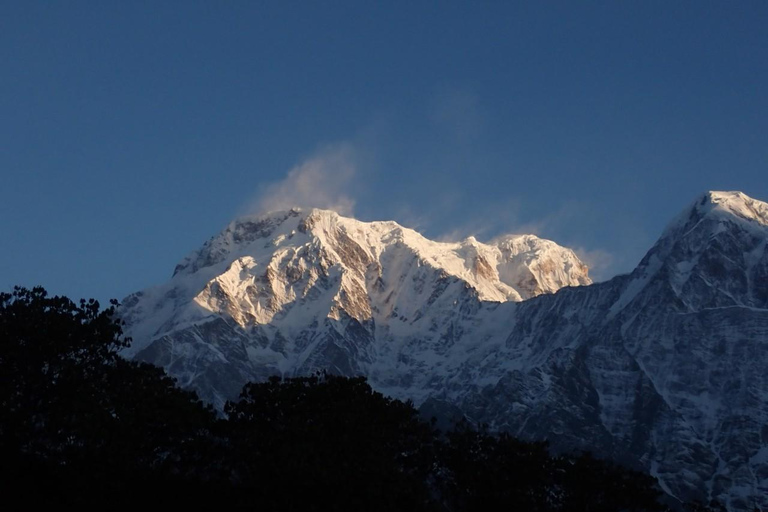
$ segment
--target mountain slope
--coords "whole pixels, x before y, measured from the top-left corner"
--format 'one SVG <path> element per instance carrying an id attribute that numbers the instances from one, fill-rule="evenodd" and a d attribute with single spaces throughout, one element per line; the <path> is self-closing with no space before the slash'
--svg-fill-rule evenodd
<path id="1" fill-rule="evenodd" d="M 486 245 L 471 238 L 454 244 L 440 244 L 390 222 L 365 223 L 320 210 L 282 212 L 237 220 L 181 263 L 168 283 L 127 297 L 120 310 L 136 343 L 128 355 L 162 365 L 216 406 L 235 396 L 244 382 L 273 374 L 300 375 L 323 369 L 347 375 L 364 374 L 378 391 L 413 401 L 428 413 L 447 418 L 459 414 L 529 439 L 547 438 L 560 448 L 588 448 L 651 470 L 669 493 L 679 497 L 720 498 L 734 510 L 749 509 L 754 502 L 768 507 L 768 377 L 768 205 L 736 192 L 711 192 L 701 197 L 675 219 L 633 272 L 589 287 L 586 269 L 571 251 L 529 235 L 502 238 Z"/>
<path id="2" fill-rule="evenodd" d="M 570 250 L 530 235 L 503 237 L 493 244 L 483 244 L 472 238 L 456 243 L 437 243 L 392 222 L 364 223 L 321 210 L 293 210 L 237 220 L 177 266 L 170 282 L 125 298 L 121 311 L 135 344 L 125 353 L 164 365 L 186 386 L 190 386 L 217 405 L 236 396 L 243 383 L 272 374 L 296 375 L 326 369 L 346 374 L 369 374 L 375 365 L 384 374 L 399 365 L 398 358 L 416 355 L 402 346 L 402 340 L 419 337 L 421 342 L 443 351 L 446 339 L 458 337 L 469 325 L 478 321 L 473 315 L 484 303 L 497 304 L 507 301 L 518 301 L 571 285 L 589 284 L 587 269 Z M 467 322 L 457 322 L 457 311 Z"/>
<path id="3" fill-rule="evenodd" d="M 525 370 L 505 375 L 495 387 L 449 400 L 464 410 L 524 437 L 549 437 L 568 447 L 599 447 L 603 453 L 639 463 L 652 471 L 670 493 L 682 498 L 699 497 L 718 498 L 735 510 L 751 510 L 754 503 L 765 507 L 768 494 L 768 335 L 768 251 L 768 206 L 738 193 L 708 193 L 684 211 L 671 225 L 632 273 L 591 287 L 564 290 L 553 296 L 518 304 L 502 351 L 503 357 L 532 362 Z M 499 373 L 495 368 L 481 369 L 481 374 Z"/>

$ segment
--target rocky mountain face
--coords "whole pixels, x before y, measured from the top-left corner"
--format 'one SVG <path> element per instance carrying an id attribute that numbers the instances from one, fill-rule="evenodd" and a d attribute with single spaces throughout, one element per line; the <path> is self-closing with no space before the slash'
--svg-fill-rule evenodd
<path id="1" fill-rule="evenodd" d="M 586 448 L 650 470 L 669 494 L 681 498 L 717 498 L 736 511 L 768 506 L 768 205 L 736 192 L 712 192 L 704 195 L 673 221 L 633 272 L 592 286 L 586 268 L 570 250 L 531 235 L 503 237 L 485 245 L 472 238 L 456 243 L 436 243 L 392 222 L 364 223 L 323 210 L 295 210 L 239 219 L 180 263 L 168 283 L 126 297 L 120 311 L 135 342 L 125 355 L 163 366 L 181 382 L 218 407 L 236 396 L 243 383 L 276 374 L 294 376 L 325 370 L 346 375 L 366 375 L 374 389 L 413 402 L 425 412 L 445 419 L 459 415 L 529 439 L 548 439 L 560 449 Z"/>

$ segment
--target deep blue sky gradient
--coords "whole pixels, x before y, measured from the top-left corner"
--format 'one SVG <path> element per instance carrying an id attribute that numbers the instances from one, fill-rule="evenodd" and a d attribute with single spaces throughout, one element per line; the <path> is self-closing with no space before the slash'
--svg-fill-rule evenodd
<path id="1" fill-rule="evenodd" d="M 632 269 L 672 217 L 706 189 L 738 190 L 768 201 L 768 4 L 762 1 L 722 2 L 362 2 L 6 2 L 0 0 L 0 289 L 38 284 L 71 297 L 117 298 L 169 278 L 176 262 L 262 198 L 298 164 L 341 147 L 352 149 L 356 171 L 353 177 L 339 181 L 338 192 L 355 200 L 354 215 L 365 220 L 396 220 L 433 237 L 452 238 L 474 234 L 483 240 L 504 232 L 532 231 L 584 252 L 600 280 Z"/>

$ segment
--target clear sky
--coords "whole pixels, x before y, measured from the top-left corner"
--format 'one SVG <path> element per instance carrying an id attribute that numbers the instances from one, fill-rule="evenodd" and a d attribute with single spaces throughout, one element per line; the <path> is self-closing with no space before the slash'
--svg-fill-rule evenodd
<path id="1" fill-rule="evenodd" d="M 579 250 L 600 280 L 632 269 L 674 215 L 705 190 L 737 190 L 768 201 L 768 3 L 763 1 L 511 2 L 392 1 L 210 2 L 177 1 L 69 2 L 0 1 L 0 289 L 41 284 L 54 293 L 107 300 L 167 280 L 177 262 L 240 214 L 294 203 L 339 208 L 363 220 L 395 220 L 435 238 L 450 239 L 475 234 L 481 241 L 506 232 L 533 232 Z"/>

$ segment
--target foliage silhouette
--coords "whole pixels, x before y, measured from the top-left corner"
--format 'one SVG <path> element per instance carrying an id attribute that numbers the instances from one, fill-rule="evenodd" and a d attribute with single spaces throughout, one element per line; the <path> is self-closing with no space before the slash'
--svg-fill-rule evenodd
<path id="1" fill-rule="evenodd" d="M 372 390 L 363 378 L 344 378 L 328 374 L 283 380 L 275 377 L 266 382 L 246 385 L 239 402 L 226 404 L 225 411 L 229 419 L 229 434 L 235 454 L 248 454 L 233 460 L 239 482 L 248 492 L 248 504 L 269 504 L 281 510 L 429 510 L 430 499 L 426 482 L 432 466 L 432 444 L 436 436 L 431 426 L 421 421 L 412 404 L 394 400 Z"/>
<path id="2" fill-rule="evenodd" d="M 115 316 L 115 304 L 101 312 L 97 301 L 80 301 L 79 305 L 64 297 L 49 297 L 43 288 L 28 289 L 16 287 L 13 292 L 0 294 L 0 455 L 3 461 L 2 480 L 6 493 L 32 500 L 74 504 L 98 503 L 106 496 L 141 486 L 146 489 L 183 481 L 184 472 L 193 473 L 194 461 L 202 451 L 200 445 L 208 442 L 215 417 L 210 408 L 204 407 L 194 394 L 177 388 L 173 380 L 153 366 L 125 360 L 117 354 L 128 343 Z M 35 493 L 41 478 L 46 482 L 47 493 Z"/>
<path id="3" fill-rule="evenodd" d="M 538 511 L 649 512 L 667 510 L 659 501 L 662 495 L 652 477 L 593 457 L 589 454 L 551 455 L 547 443 L 524 442 L 505 433 L 490 434 L 483 430 L 477 431 L 462 422 L 453 432 L 449 432 L 439 459 L 444 465 L 445 474 L 442 479 L 445 490 L 444 494 L 453 510 L 484 510 L 496 508 L 520 509 L 533 512 Z"/>

